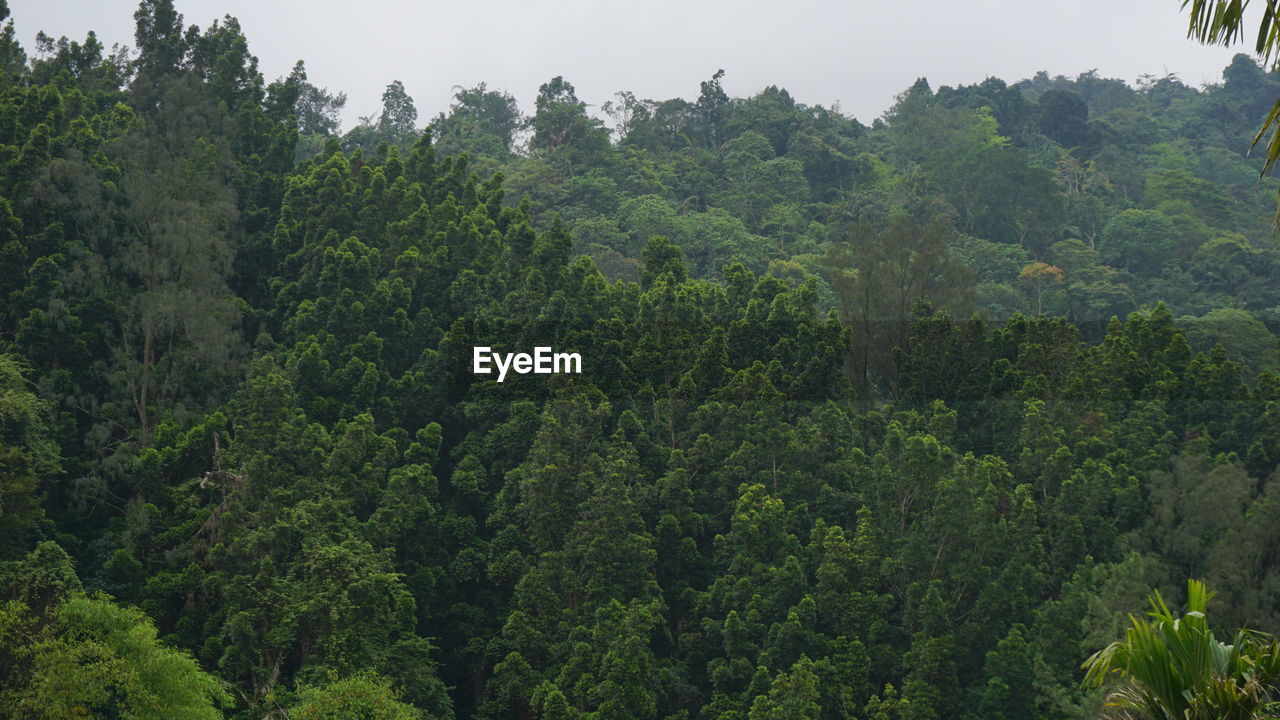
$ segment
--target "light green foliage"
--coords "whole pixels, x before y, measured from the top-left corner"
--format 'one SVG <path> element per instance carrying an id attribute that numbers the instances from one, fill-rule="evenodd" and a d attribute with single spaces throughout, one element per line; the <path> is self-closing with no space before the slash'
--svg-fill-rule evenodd
<path id="1" fill-rule="evenodd" d="M 957 234 L 952 245 L 953 251 L 981 280 L 1010 284 L 1029 263 L 1030 256 L 1025 249 L 1018 246 L 998 243 L 972 236 Z"/>
<path id="2" fill-rule="evenodd" d="M 218 708 L 230 705 L 231 697 L 219 680 L 203 671 L 189 654 L 158 641 L 154 623 L 140 610 L 120 606 L 103 594 L 84 595 L 65 555 L 56 545 L 47 542 L 15 567 L 16 576 L 0 576 L 12 600 L 0 607 L 0 709 L 8 716 L 56 720 L 117 714 L 123 717 L 147 719 L 211 720 L 224 717 Z"/>
<path id="3" fill-rule="evenodd" d="M 1194 720 L 1216 718 L 1246 718 L 1265 717 L 1280 679 L 1280 644 L 1270 637 L 1241 630 L 1234 635 L 1231 645 L 1217 640 L 1205 615 L 1211 595 L 1200 581 L 1190 580 L 1187 586 L 1187 610 L 1180 616 L 1173 614 L 1158 591 L 1151 596 L 1147 621 L 1131 616 L 1125 639 L 1112 644 L 1090 657 L 1086 664 L 1088 684 L 1100 686 L 1114 678 L 1120 681 L 1120 687 L 1108 696 L 1108 704 L 1149 719 L 1180 717 Z"/>
<path id="4" fill-rule="evenodd" d="M 600 164 L 609 146 L 608 131 L 598 119 L 587 114 L 585 105 L 576 95 L 574 86 L 559 75 L 540 86 L 536 102 L 536 110 L 530 121 L 533 131 L 529 148 L 540 152 L 566 176 L 570 177 L 589 167 Z"/>
<path id="5" fill-rule="evenodd" d="M 0 558 L 11 556 L 16 548 L 23 544 L 21 539 L 43 515 L 41 504 L 42 486 L 52 480 L 60 468 L 59 448 L 49 435 L 49 407 L 31 392 L 22 366 L 12 356 L 0 355 Z"/>
<path id="6" fill-rule="evenodd" d="M 758 696 L 753 702 L 748 716 L 749 720 L 818 720 L 819 712 L 817 679 L 812 670 L 812 663 L 807 657 L 803 657 L 793 665 L 788 672 L 781 673 L 773 680 L 767 695 Z"/>
<path id="7" fill-rule="evenodd" d="M 896 144 L 905 159 L 918 163 L 936 163 L 953 162 L 987 147 L 1004 145 L 1008 140 L 998 135 L 998 124 L 990 112 L 979 109 L 954 112 L 937 101 L 927 81 L 921 79 L 899 96 L 896 103 L 887 114 L 890 131 L 898 139 Z"/>
<path id="8" fill-rule="evenodd" d="M 802 166 L 798 161 L 784 157 L 775 157 L 773 148 L 765 138 L 754 132 L 748 131 L 725 145 L 721 160 L 724 167 L 726 186 L 723 197 L 723 205 L 737 216 L 743 218 L 751 229 L 759 229 L 768 210 L 773 206 L 798 203 L 807 199 L 808 189 Z"/>
<path id="9" fill-rule="evenodd" d="M 1280 363 L 1280 348 L 1275 337 L 1262 322 L 1247 312 L 1236 308 L 1215 308 L 1200 318 L 1185 317 L 1178 320 L 1185 331 L 1192 346 L 1199 350 L 1206 350 L 1216 344 L 1222 344 L 1234 357 L 1239 358 L 1250 375 L 1254 376 L 1263 369 L 1276 369 Z"/>
<path id="10" fill-rule="evenodd" d="M 325 684 L 317 686 L 304 686 L 299 689 L 296 701 L 289 710 L 289 717 L 298 720 L 420 720 L 424 715 L 412 706 L 401 702 L 388 680 L 372 672 L 363 672 L 339 679 L 335 677 Z"/>

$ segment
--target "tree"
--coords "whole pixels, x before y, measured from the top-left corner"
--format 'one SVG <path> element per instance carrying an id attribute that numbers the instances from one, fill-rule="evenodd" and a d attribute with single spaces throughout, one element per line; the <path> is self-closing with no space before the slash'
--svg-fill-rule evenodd
<path id="1" fill-rule="evenodd" d="M 7 0 L 0 0 L 0 21 L 6 22 L 0 32 L 0 82 L 7 82 L 7 79 L 3 79 L 5 75 L 15 76 L 21 73 L 26 65 L 26 54 L 16 40 L 13 21 L 8 18 L 10 13 Z"/>
<path id="2" fill-rule="evenodd" d="M 903 344 L 915 304 L 921 299 L 939 310 L 951 311 L 953 317 L 961 317 L 972 308 L 972 277 L 969 271 L 950 251 L 947 244 L 953 232 L 940 218 L 923 225 L 910 217 L 896 216 L 880 229 L 867 224 L 855 226 L 847 240 L 831 244 L 823 261 L 844 320 L 853 326 L 855 335 L 854 380 L 867 390 L 879 379 L 890 373 L 892 347 Z"/>
<path id="3" fill-rule="evenodd" d="M 653 235 L 647 240 L 642 253 L 643 268 L 641 272 L 641 285 L 646 288 L 665 275 L 672 284 L 681 282 L 688 278 L 682 251 L 666 237 L 661 235 Z"/>
<path id="4" fill-rule="evenodd" d="M 388 680 L 371 671 L 364 671 L 342 679 L 332 678 L 327 684 L 320 686 L 305 685 L 300 688 L 297 701 L 290 709 L 288 717 L 297 720 L 421 720 L 422 714 L 414 707 L 400 701 Z"/>
<path id="5" fill-rule="evenodd" d="M 1250 0 L 1182 0 L 1181 6 L 1184 10 L 1190 7 L 1189 35 L 1204 44 L 1217 44 L 1225 47 L 1244 39 L 1244 11 Z M 1261 59 L 1265 70 L 1272 71 L 1280 67 L 1280 13 L 1275 0 L 1265 0 L 1266 7 L 1259 22 L 1254 51 Z M 1280 99 L 1277 100 L 1252 141 L 1255 146 L 1270 130 L 1270 136 L 1266 143 L 1266 154 L 1262 173 L 1269 171 L 1280 157 Z"/>
<path id="6" fill-rule="evenodd" d="M 274 108 L 279 115 L 291 113 L 295 116 L 298 132 L 302 135 L 334 135 L 340 127 L 339 115 L 347 102 L 346 92 L 340 92 L 335 95 L 309 82 L 303 61 L 299 60 L 295 64 L 288 76 L 268 87 L 268 108 Z"/>
<path id="7" fill-rule="evenodd" d="M 710 147 L 715 148 L 721 141 L 720 132 L 728 111 L 730 100 L 728 96 L 724 91 L 720 81 L 725 74 L 724 69 L 718 69 L 713 75 L 711 79 L 700 83 L 700 94 L 695 106 L 702 128 L 704 142 Z"/>
<path id="8" fill-rule="evenodd" d="M 1102 260 L 1109 265 L 1123 268 L 1140 275 L 1158 275 L 1175 249 L 1175 227 L 1173 222 L 1161 212 L 1129 209 L 1116 214 L 1104 227 L 1099 252 Z"/>
<path id="9" fill-rule="evenodd" d="M 596 164 L 609 148 L 608 131 L 599 120 L 586 114 L 586 104 L 577 97 L 573 85 L 559 75 L 540 86 L 535 103 L 536 111 L 530 121 L 533 131 L 530 148 L 543 154 L 557 164 L 564 176 L 574 176 L 575 170 L 584 165 Z"/>
<path id="10" fill-rule="evenodd" d="M 183 16 L 175 10 L 173 0 L 143 0 L 134 15 L 136 25 L 135 34 L 138 55 L 135 65 L 138 72 L 138 81 L 146 92 L 158 77 L 177 72 L 184 60 L 188 48 L 183 33 Z M 144 100 L 153 99 L 144 94 Z"/>
<path id="11" fill-rule="evenodd" d="M 1020 272 L 1018 278 L 1023 284 L 1034 289 L 1036 304 L 1036 314 L 1040 315 L 1043 311 L 1042 298 L 1044 290 L 1049 287 L 1055 286 L 1059 287 L 1064 284 L 1064 277 L 1061 269 L 1043 262 L 1038 261 L 1027 265 Z"/>
<path id="12" fill-rule="evenodd" d="M 1044 135 L 1069 149 L 1084 145 L 1088 140 L 1088 106 L 1078 94 L 1059 90 L 1049 90 L 1039 97 L 1039 128 Z"/>
<path id="13" fill-rule="evenodd" d="M 1072 321 L 1093 323 L 1100 326 L 1113 316 L 1121 316 L 1133 309 L 1133 291 L 1123 280 L 1127 279 L 1116 269 L 1102 263 L 1098 253 L 1079 240 L 1073 239 L 1056 243 L 1051 249 L 1051 258 L 1053 265 L 1063 270 L 1068 303 L 1067 316 Z"/>
<path id="14" fill-rule="evenodd" d="M 203 671 L 190 655 L 160 643 L 155 626 L 141 610 L 119 606 L 104 594 L 86 595 L 80 588 L 69 558 L 55 543 L 46 542 L 12 568 L 0 566 L 0 597 L 14 598 L 0 605 L 0 710 L 5 716 L 59 720 L 84 717 L 118 717 L 142 720 L 220 720 L 219 706 L 230 705 L 230 696 L 217 679 Z"/>
<path id="15" fill-rule="evenodd" d="M 15 548 L 19 548 L 43 515 L 41 485 L 59 470 L 59 446 L 49 437 L 48 426 L 49 407 L 29 390 L 22 366 L 10 355 L 0 355 L 0 559 L 9 557 Z"/>
<path id="16" fill-rule="evenodd" d="M 1274 717 L 1271 703 L 1280 696 L 1280 643 L 1268 635 L 1247 630 L 1238 630 L 1231 645 L 1217 640 L 1207 621 L 1206 607 L 1213 596 L 1200 581 L 1188 580 L 1187 610 L 1179 617 L 1171 611 L 1157 589 L 1151 596 L 1147 621 L 1132 616 L 1124 638 L 1093 654 L 1084 664 L 1086 686 L 1102 687 L 1118 679 L 1120 686 L 1108 695 L 1107 706 L 1120 708 L 1136 717 L 1158 720 L 1212 720 Z"/>
<path id="17" fill-rule="evenodd" d="M 392 136 L 404 136 L 414 134 L 417 117 L 417 111 L 412 99 L 406 91 L 402 81 L 396 80 L 387 86 L 382 96 L 383 108 L 378 120 L 378 130 Z"/>
<path id="18" fill-rule="evenodd" d="M 359 124 L 344 136 L 344 146 L 350 148 L 360 147 L 371 153 L 384 143 L 398 146 L 404 149 L 409 147 L 416 138 L 417 109 L 401 81 L 395 80 L 387 86 L 382 95 L 382 109 L 376 118 L 369 116 L 361 117 Z"/>
<path id="19" fill-rule="evenodd" d="M 725 144 L 722 159 L 725 169 L 726 188 L 722 196 L 725 205 L 746 222 L 752 230 L 758 232 L 766 211 L 772 206 L 783 204 L 797 204 L 807 199 L 809 191 L 801 163 L 791 158 L 774 156 L 774 151 L 768 140 L 754 131 L 749 130 Z"/>
<path id="20" fill-rule="evenodd" d="M 983 689 L 979 706 L 982 717 L 988 720 L 1034 720 L 1040 716 L 1037 711 L 1034 691 L 1035 659 L 1027 642 L 1024 638 L 1025 628 L 1015 624 L 1007 636 L 998 643 L 995 650 L 987 653 L 985 666 L 988 682 Z"/>
<path id="21" fill-rule="evenodd" d="M 753 702 L 747 720 L 818 720 L 820 714 L 818 679 L 813 671 L 813 664 L 809 657 L 802 657 L 792 666 L 790 671 L 780 673 L 773 680 L 768 693 L 756 696 Z"/>
<path id="22" fill-rule="evenodd" d="M 191 31 L 186 35 L 189 46 L 187 68 L 204 82 L 207 89 L 217 101 L 223 103 L 233 117 L 242 111 L 260 109 L 263 98 L 263 79 L 258 69 L 257 58 L 249 52 L 247 40 L 235 18 L 228 15 L 221 21 L 215 21 L 201 34 Z"/>
<path id="23" fill-rule="evenodd" d="M 121 234 L 92 249 L 92 262 L 110 299 L 118 307 L 115 349 L 129 405 L 133 408 L 143 444 L 149 443 L 155 421 L 183 391 L 190 391 L 194 371 L 222 371 L 239 349 L 235 331 L 239 313 L 225 280 L 230 273 L 235 217 L 235 197 L 227 181 L 232 169 L 217 121 L 223 116 L 188 78 L 162 81 L 158 109 L 140 117 L 136 126 L 108 147 L 120 170 L 119 188 L 125 202 L 118 210 Z"/>
<path id="24" fill-rule="evenodd" d="M 1261 321 L 1247 311 L 1236 308 L 1220 307 L 1212 310 L 1200 317 L 1185 316 L 1179 319 L 1179 324 L 1185 329 L 1189 341 L 1194 349 L 1204 352 L 1220 342 L 1241 365 L 1248 378 L 1253 380 L 1262 369 L 1276 370 L 1278 356 L 1276 338 Z"/>
<path id="25" fill-rule="evenodd" d="M 654 102 L 647 100 L 638 100 L 632 91 L 619 91 L 614 96 L 618 102 L 608 101 L 602 104 L 601 109 L 614 120 L 619 143 L 637 140 L 632 137 L 632 132 L 643 125 L 652 118 Z"/>
<path id="26" fill-rule="evenodd" d="M 454 94 L 454 100 L 448 117 L 436 122 L 442 128 L 441 139 L 445 137 L 445 132 L 451 131 L 469 139 L 476 135 L 497 141 L 499 153 L 508 153 L 512 151 L 516 132 L 521 128 L 523 120 L 515 98 L 507 92 L 491 91 L 483 82 L 471 88 L 457 88 Z M 490 149 L 478 143 L 479 148 Z"/>

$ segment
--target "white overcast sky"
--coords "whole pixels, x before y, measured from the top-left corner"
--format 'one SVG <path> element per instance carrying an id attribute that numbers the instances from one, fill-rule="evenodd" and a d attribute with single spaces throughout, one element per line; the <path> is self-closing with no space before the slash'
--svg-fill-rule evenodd
<path id="1" fill-rule="evenodd" d="M 697 97 L 699 83 L 719 68 L 727 70 L 723 85 L 731 96 L 747 97 L 772 84 L 784 87 L 801 103 L 839 106 L 869 124 L 917 77 L 926 76 L 933 86 L 975 83 L 993 75 L 1012 82 L 1040 71 L 1071 76 L 1090 70 L 1133 83 L 1139 75 L 1173 73 L 1192 86 L 1220 81 L 1222 69 L 1237 50 L 1202 46 L 1188 39 L 1179 0 L 775 0 L 658 0 L 619 2 L 596 0 L 522 0 L 395 2 L 380 0 L 176 0 L 185 24 L 204 26 L 228 13 L 239 19 L 268 82 L 288 72 L 297 58 L 305 60 L 311 82 L 349 95 L 345 126 L 379 110 L 381 92 L 391 80 L 401 79 L 418 107 L 420 125 L 449 105 L 454 86 L 487 82 L 490 88 L 508 90 L 529 113 L 539 85 L 556 75 L 566 76 L 586 103 L 598 105 L 624 89 L 644 98 Z M 106 45 L 133 44 L 134 0 L 9 0 L 18 37 L 30 54 L 37 31 L 79 40 L 92 28 Z"/>

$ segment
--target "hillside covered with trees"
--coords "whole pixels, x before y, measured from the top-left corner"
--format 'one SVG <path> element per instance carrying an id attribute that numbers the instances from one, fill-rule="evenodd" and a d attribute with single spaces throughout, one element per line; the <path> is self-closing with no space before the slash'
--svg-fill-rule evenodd
<path id="1" fill-rule="evenodd" d="M 870 124 L 769 87 L 748 98 L 729 98 L 716 71 L 691 99 L 645 100 L 623 91 L 594 115 L 562 76 L 543 84 L 531 112 L 485 84 L 458 91 L 450 112 L 422 120 L 400 82 L 386 88 L 383 111 L 342 132 L 343 94 L 309 83 L 304 64 L 268 83 L 234 17 L 188 26 L 169 0 L 142 0 L 133 51 L 47 35 L 24 50 L 9 23 L 0 34 L 0 421 L 0 716 L 43 718 L 457 718 L 541 720 L 1062 720 L 1097 716 L 1108 686 L 1083 685 L 1085 660 L 1121 636 L 1154 587 L 1173 605 L 1202 608 L 1207 583 L 1214 628 L 1280 632 L 1280 247 L 1275 239 L 1276 186 L 1248 150 L 1280 90 L 1280 77 L 1237 55 L 1217 84 L 1195 89 L 1168 75 L 1130 84 L 1089 74 L 934 88 L 922 78 Z M 581 375 L 475 375 L 473 347 L 516 352 L 544 345 L 582 355 Z"/>

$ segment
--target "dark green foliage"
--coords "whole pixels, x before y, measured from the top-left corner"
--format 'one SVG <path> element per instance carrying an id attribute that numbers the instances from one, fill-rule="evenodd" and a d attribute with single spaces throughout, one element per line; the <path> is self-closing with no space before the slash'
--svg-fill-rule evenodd
<path id="1" fill-rule="evenodd" d="M 23 367 L 11 356 L 0 356 L 0 558 L 9 558 L 26 545 L 35 530 L 44 520 L 43 502 L 47 485 L 57 477 L 60 467 L 59 448 L 50 436 L 49 420 L 50 409 L 28 386 Z"/>
<path id="2" fill-rule="evenodd" d="M 387 87 L 381 113 L 338 136 L 342 96 L 310 85 L 303 65 L 267 84 L 234 17 L 186 28 L 171 2 L 147 1 L 137 11 L 139 56 L 106 55 L 99 41 L 44 40 L 30 64 L 8 33 L 0 43 L 0 330 L 0 602 L 0 714 L 46 716 L 390 718 L 938 719 L 1089 717 L 1099 696 L 1078 687 L 1080 661 L 1104 645 L 1149 587 L 1194 574 L 1211 580 L 1232 623 L 1279 630 L 1280 384 L 1275 336 L 1280 317 L 1269 199 L 1244 151 L 1253 106 L 1280 83 L 1247 59 L 1232 62 L 1223 85 L 1192 89 L 1168 77 L 1131 86 L 1089 75 L 933 89 L 922 78 L 872 127 L 774 88 L 731 99 L 715 72 L 692 100 L 646 100 L 621 92 L 607 107 L 612 133 L 561 76 L 543 85 L 530 118 L 507 93 L 476 84 L 423 131 L 402 83 Z M 581 375 L 473 374 L 474 347 L 521 353 L 540 345 L 582 354 Z"/>
<path id="3" fill-rule="evenodd" d="M 1038 98 L 1040 113 L 1038 123 L 1039 128 L 1044 135 L 1068 149 L 1084 145 L 1088 140 L 1088 106 L 1080 96 L 1071 92 L 1059 90 L 1049 90 Z"/>
<path id="4" fill-rule="evenodd" d="M 1161 213 L 1153 211 L 1125 210 L 1114 217 L 1103 230 L 1100 253 L 1102 260 L 1110 265 L 1138 273 L 1158 274 L 1170 258 L 1176 244 L 1174 222 Z"/>

